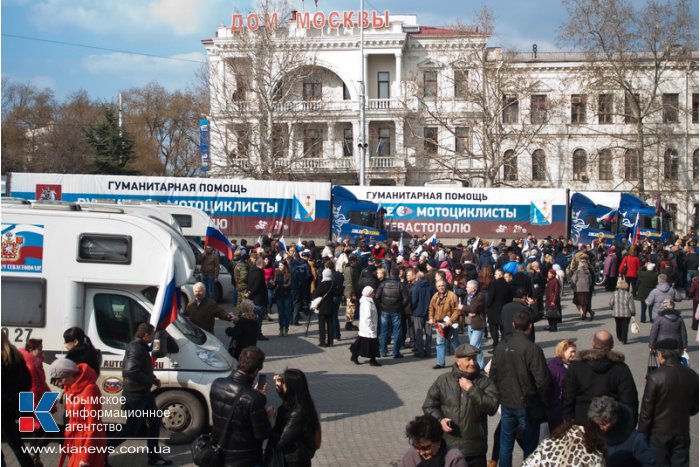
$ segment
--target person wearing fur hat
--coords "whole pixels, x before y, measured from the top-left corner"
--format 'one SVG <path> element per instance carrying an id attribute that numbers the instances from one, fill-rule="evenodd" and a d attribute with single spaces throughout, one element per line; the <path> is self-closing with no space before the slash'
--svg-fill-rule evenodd
<path id="1" fill-rule="evenodd" d="M 365 286 L 362 290 L 361 297 L 359 303 L 359 327 L 358 336 L 354 343 L 350 346 L 352 363 L 359 365 L 359 356 L 370 358 L 369 362 L 370 366 L 382 366 L 375 360 L 379 353 L 379 344 L 377 331 L 378 319 L 377 309 L 373 299 L 375 289 L 370 286 Z"/>
<path id="2" fill-rule="evenodd" d="M 101 397 L 101 390 L 96 386 L 97 374 L 93 369 L 85 363 L 75 364 L 72 360 L 65 358 L 59 358 L 50 365 L 50 376 L 53 384 L 64 389 L 66 396 L 66 411 L 67 417 L 65 429 L 64 450 L 62 450 L 58 465 L 62 467 L 65 457 L 69 452 L 68 467 L 103 466 L 105 462 L 106 437 L 103 423 L 99 416 L 103 405 L 98 401 Z"/>

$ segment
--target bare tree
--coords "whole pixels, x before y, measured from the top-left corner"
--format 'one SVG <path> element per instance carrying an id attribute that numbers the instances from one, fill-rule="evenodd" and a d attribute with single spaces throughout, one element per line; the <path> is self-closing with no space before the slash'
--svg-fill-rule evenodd
<path id="1" fill-rule="evenodd" d="M 244 15 L 255 14 L 260 20 L 260 27 L 256 30 L 244 29 L 228 32 L 233 39 L 220 49 L 224 61 L 223 66 L 213 62 L 208 74 L 211 103 L 211 114 L 215 122 L 211 129 L 212 148 L 225 153 L 224 161 L 214 168 L 217 173 L 264 179 L 277 179 L 290 178 L 295 161 L 303 157 L 318 157 L 323 140 L 320 125 L 312 123 L 316 110 L 321 110 L 323 69 L 315 66 L 316 48 L 314 39 L 293 36 L 288 26 L 292 13 L 289 4 L 281 0 L 261 0 L 255 10 Z"/>
<path id="2" fill-rule="evenodd" d="M 153 82 L 141 88 L 133 88 L 124 92 L 125 100 L 126 126 L 133 136 L 135 141 L 133 166 L 139 173 L 157 175 L 192 176 L 200 168 L 198 118 L 206 113 L 205 104 L 194 89 L 170 92 L 157 83 Z"/>
<path id="3" fill-rule="evenodd" d="M 625 165 L 636 190 L 643 197 L 657 171 L 665 169 L 653 155 L 659 153 L 658 146 L 673 140 L 673 131 L 657 124 L 666 119 L 665 111 L 684 112 L 690 109 L 679 109 L 677 104 L 663 103 L 662 94 L 673 73 L 680 71 L 696 75 L 697 55 L 692 53 L 697 47 L 697 26 L 691 13 L 690 0 L 650 0 L 641 6 L 630 0 L 564 0 L 569 16 L 560 33 L 561 41 L 587 53 L 588 67 L 581 69 L 580 78 L 587 89 L 606 95 L 607 91 L 622 91 L 622 97 L 610 102 L 610 115 L 617 115 L 633 127 L 633 131 L 609 134 L 619 142 L 614 147 L 630 150 L 625 153 Z M 589 101 L 590 106 L 605 107 L 607 96 Z"/>
<path id="4" fill-rule="evenodd" d="M 518 175 L 517 162 L 518 155 L 549 147 L 551 140 L 544 133 L 552 111 L 558 107 L 552 95 L 543 96 L 543 100 L 529 110 L 522 108 L 523 101 L 542 94 L 539 81 L 533 78 L 526 68 L 519 67 L 513 55 L 498 48 L 486 48 L 486 41 L 493 31 L 494 17 L 490 9 L 484 8 L 477 15 L 477 26 L 470 27 L 460 24 L 451 27 L 454 37 L 450 41 L 451 48 L 445 52 L 446 61 L 440 63 L 430 60 L 423 64 L 406 86 L 407 134 L 412 138 L 417 149 L 417 160 L 438 168 L 441 177 L 473 186 L 520 186 L 524 178 Z"/>

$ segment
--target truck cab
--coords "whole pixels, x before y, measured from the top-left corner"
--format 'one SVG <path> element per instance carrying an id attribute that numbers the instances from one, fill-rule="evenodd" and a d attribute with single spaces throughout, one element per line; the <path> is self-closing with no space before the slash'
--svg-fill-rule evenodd
<path id="1" fill-rule="evenodd" d="M 185 239 L 175 230 L 161 221 L 125 212 L 117 206 L 92 207 L 87 211 L 72 203 L 55 202 L 35 202 L 31 206 L 2 204 L 2 330 L 14 345 L 22 347 L 28 338 L 42 338 L 47 365 L 64 352 L 62 332 L 72 326 L 82 327 L 96 348 L 101 350 L 103 359 L 97 384 L 105 396 L 119 396 L 123 389 L 121 368 L 126 348 L 139 322 L 153 322 L 152 314 L 158 313 L 159 293 L 170 276 L 177 287 L 187 283 L 195 268 L 194 256 Z M 154 371 L 163 384 L 154 392 L 158 408 L 169 412 L 162 422 L 172 442 L 191 442 L 211 420 L 209 389 L 214 379 L 229 375 L 235 364 L 223 345 L 216 337 L 201 330 L 179 315 L 164 329 L 165 354 L 155 362 Z M 121 407 L 102 407 L 118 411 Z"/>

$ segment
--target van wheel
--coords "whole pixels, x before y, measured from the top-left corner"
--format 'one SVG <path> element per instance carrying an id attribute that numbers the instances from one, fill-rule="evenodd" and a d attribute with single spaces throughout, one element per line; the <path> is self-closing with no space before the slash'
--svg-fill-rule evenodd
<path id="1" fill-rule="evenodd" d="M 222 301 L 223 297 L 223 292 L 222 285 L 219 283 L 215 283 L 215 300 L 218 304 Z"/>
<path id="2" fill-rule="evenodd" d="M 160 393 L 156 397 L 156 404 L 159 410 L 163 411 L 168 410 L 170 415 L 162 418 L 162 423 L 163 435 L 167 435 L 171 438 L 166 442 L 169 444 L 189 444 L 199 435 L 204 428 L 207 415 L 206 408 L 198 398 L 192 394 L 188 392 L 180 390 L 172 390 Z"/>

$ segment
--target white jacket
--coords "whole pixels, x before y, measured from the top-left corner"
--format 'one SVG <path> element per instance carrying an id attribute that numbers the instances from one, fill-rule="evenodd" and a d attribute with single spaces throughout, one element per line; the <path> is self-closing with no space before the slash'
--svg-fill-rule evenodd
<path id="1" fill-rule="evenodd" d="M 372 298 L 364 296 L 360 298 L 359 319 L 359 330 L 358 334 L 360 337 L 373 338 L 377 338 L 377 310 Z"/>

